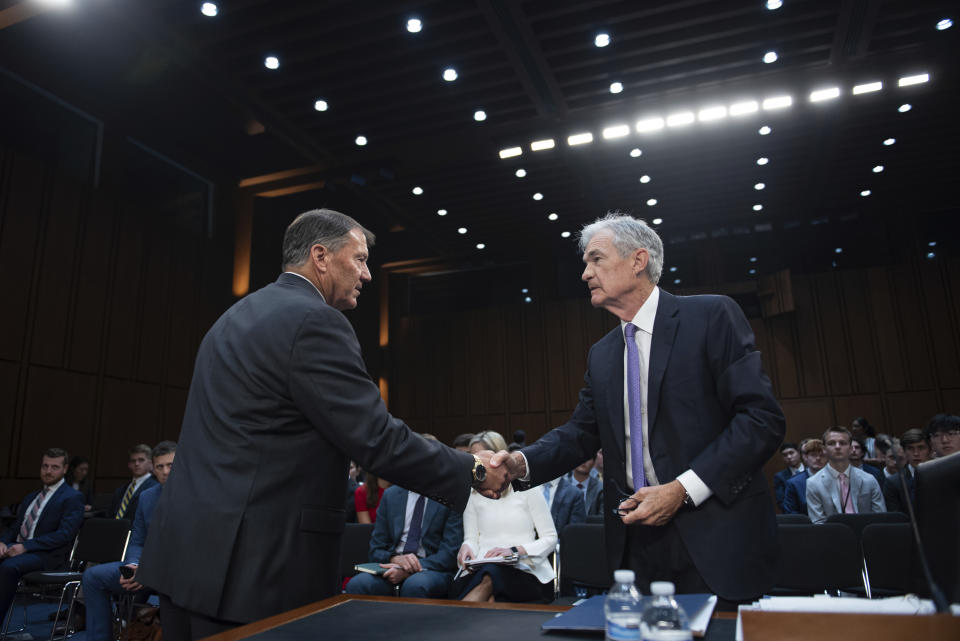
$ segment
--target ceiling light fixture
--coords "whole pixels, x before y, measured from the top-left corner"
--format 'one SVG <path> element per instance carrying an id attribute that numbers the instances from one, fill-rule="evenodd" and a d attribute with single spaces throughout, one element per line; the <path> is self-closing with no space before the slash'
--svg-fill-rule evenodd
<path id="1" fill-rule="evenodd" d="M 556 221 L 558 219 L 558 215 L 554 211 L 547 216 L 548 220 L 552 221 Z"/>
<path id="2" fill-rule="evenodd" d="M 511 157 L 520 156 L 522 153 L 522 147 L 512 147 L 499 150 L 499 157 L 502 159 L 506 159 Z"/>
<path id="3" fill-rule="evenodd" d="M 593 142 L 593 135 L 589 132 L 572 135 L 567 138 L 567 142 L 569 146 L 581 145 Z"/>
<path id="4" fill-rule="evenodd" d="M 756 211 L 760 211 L 763 209 L 763 205 L 758 203 L 753 205 L 753 210 Z"/>
<path id="5" fill-rule="evenodd" d="M 612 82 L 609 87 L 610 93 L 615 94 L 620 94 L 623 90 L 623 86 L 621 82 Z"/>
<path id="6" fill-rule="evenodd" d="M 368 141 L 366 137 L 362 135 L 358 135 L 355 139 L 355 144 L 359 146 L 363 146 L 367 145 Z"/>
<path id="7" fill-rule="evenodd" d="M 757 159 L 756 164 L 762 166 L 766 165 L 769 163 L 769 159 L 765 157 L 761 157 Z"/>
<path id="8" fill-rule="evenodd" d="M 678 268 L 675 266 L 671 266 L 670 265 L 669 270 L 671 273 L 675 273 L 676 272 Z"/>
<path id="9" fill-rule="evenodd" d="M 481 250 L 485 249 L 485 244 L 483 243 L 478 243 L 475 247 L 479 250 Z"/>
<path id="10" fill-rule="evenodd" d="M 698 119 L 703 122 L 711 121 L 721 119 L 726 117 L 728 112 L 726 106 L 714 106 L 712 107 L 708 107 L 700 110 L 698 114 Z"/>
<path id="11" fill-rule="evenodd" d="M 630 157 L 635 158 L 639 157 L 643 154 L 642 153 L 641 149 L 637 148 L 633 148 L 629 153 Z"/>
<path id="12" fill-rule="evenodd" d="M 677 285 L 681 284 L 682 280 L 680 279 L 674 279 L 673 283 Z"/>
<path id="13" fill-rule="evenodd" d="M 569 238 L 571 234 L 569 231 L 564 231 L 560 234 L 562 238 Z"/>
<path id="14" fill-rule="evenodd" d="M 516 169 L 515 176 L 519 178 L 524 178 L 527 174 L 526 170 L 522 168 Z"/>
<path id="15" fill-rule="evenodd" d="M 415 195 L 421 195 L 425 192 L 424 191 L 421 186 L 416 186 L 412 188 L 412 193 Z"/>
<path id="16" fill-rule="evenodd" d="M 882 90 L 883 84 L 881 81 L 876 81 L 853 86 L 852 93 L 856 95 L 875 92 Z"/>
<path id="17" fill-rule="evenodd" d="M 279 59 L 275 56 L 271 55 L 265 57 L 264 61 L 264 65 L 267 69 L 274 70 L 279 69 Z"/>
<path id="18" fill-rule="evenodd" d="M 761 182 L 759 182 L 754 185 L 754 189 L 759 191 L 765 189 L 765 183 Z"/>
<path id="19" fill-rule="evenodd" d="M 898 87 L 904 87 L 928 82 L 929 78 L 929 73 L 923 73 L 915 75 L 903 77 L 898 80 Z"/>
<path id="20" fill-rule="evenodd" d="M 322 112 L 328 110 L 328 105 L 327 101 L 322 99 L 317 99 L 314 104 L 314 110 Z"/>
<path id="21" fill-rule="evenodd" d="M 461 227 L 457 229 L 458 233 L 462 235 L 466 234 L 468 230 L 467 229 L 466 227 Z"/>
<path id="22" fill-rule="evenodd" d="M 641 120 L 636 123 L 635 128 L 638 133 L 660 130 L 664 127 L 664 120 L 659 117 L 652 117 Z"/>
<path id="23" fill-rule="evenodd" d="M 473 116 L 474 120 L 480 122 L 486 120 L 487 116 L 486 112 L 481 109 L 475 111 Z"/>
<path id="24" fill-rule="evenodd" d="M 938 21 L 936 25 L 936 30 L 942 31 L 950 28 L 954 25 L 952 19 L 949 18 L 945 18 Z"/>
<path id="25" fill-rule="evenodd" d="M 838 247 L 834 250 L 836 254 L 839 254 L 843 252 L 843 249 L 840 247 Z"/>
<path id="26" fill-rule="evenodd" d="M 770 110 L 784 108 L 788 107 L 792 105 L 792 97 L 788 95 L 786 96 L 780 96 L 768 98 L 763 100 L 762 106 L 764 110 Z"/>
<path id="27" fill-rule="evenodd" d="M 663 223 L 663 219 L 661 218 L 655 218 L 652 220 L 652 224 L 655 225 L 660 225 Z"/>
<path id="28" fill-rule="evenodd" d="M 530 146 L 532 151 L 539 151 L 544 150 L 551 149 L 555 147 L 555 142 L 553 138 L 549 139 L 545 139 L 532 142 Z"/>
<path id="29" fill-rule="evenodd" d="M 605 139 L 613 139 L 627 136 L 630 132 L 630 125 L 622 124 L 608 127 L 602 130 L 602 137 Z"/>
<path id="30" fill-rule="evenodd" d="M 840 96 L 840 91 L 839 87 L 825 88 L 827 89 L 816 90 L 811 93 L 809 98 L 811 102 L 820 102 L 837 98 Z"/>
<path id="31" fill-rule="evenodd" d="M 738 116 L 745 115 L 757 112 L 759 109 L 759 104 L 755 101 L 741 101 L 730 106 L 729 113 L 732 116 Z"/>
<path id="32" fill-rule="evenodd" d="M 218 15 L 218 6 L 213 2 L 204 2 L 201 7 L 201 13 L 208 17 L 214 17 Z"/>
<path id="33" fill-rule="evenodd" d="M 644 175 L 639 178 L 639 182 L 645 184 L 649 183 L 651 181 L 651 177 L 648 175 Z"/>
<path id="34" fill-rule="evenodd" d="M 538 201 L 543 199 L 543 194 L 539 192 L 535 192 L 532 197 L 533 199 Z"/>
<path id="35" fill-rule="evenodd" d="M 423 26 L 421 19 L 417 18 L 410 18 L 407 20 L 406 27 L 407 31 L 411 33 L 418 33 L 422 30 Z"/>
<path id="36" fill-rule="evenodd" d="M 781 8 L 783 3 L 782 0 L 767 0 L 766 4 L 766 8 L 771 11 Z"/>
<path id="37" fill-rule="evenodd" d="M 891 146 L 895 144 L 897 139 L 893 138 L 888 138 L 883 141 L 883 145 L 886 146 Z"/>
<path id="38" fill-rule="evenodd" d="M 651 206 L 656 206 L 658 202 L 656 198 L 651 198 L 646 201 L 647 205 L 653 207 Z"/>
<path id="39" fill-rule="evenodd" d="M 764 63 L 769 64 L 778 61 L 778 54 L 774 51 L 769 51 L 764 54 L 762 59 Z"/>
<path id="40" fill-rule="evenodd" d="M 668 127 L 676 127 L 689 125 L 695 121 L 695 116 L 693 112 L 681 112 L 673 114 L 667 116 L 666 123 Z"/>
<path id="41" fill-rule="evenodd" d="M 898 112 L 902 113 L 906 113 L 912 109 L 912 105 L 908 103 L 904 103 L 898 107 Z"/>
<path id="42" fill-rule="evenodd" d="M 928 244 L 929 247 L 934 247 L 937 245 L 937 241 L 929 241 Z"/>
<path id="43" fill-rule="evenodd" d="M 611 41 L 609 34 L 605 32 L 601 32 L 595 35 L 594 43 L 596 47 L 601 48 L 605 47 L 609 45 Z"/>
<path id="44" fill-rule="evenodd" d="M 863 197 L 867 197 L 871 195 L 872 191 L 868 189 L 860 191 L 860 196 Z"/>
<path id="45" fill-rule="evenodd" d="M 762 136 L 768 135 L 772 132 L 772 128 L 768 126 L 764 125 L 758 131 L 759 135 L 764 135 Z"/>
<path id="46" fill-rule="evenodd" d="M 445 81 L 450 82 L 454 82 L 458 77 L 458 73 L 453 67 L 449 67 L 443 70 L 442 76 Z"/>
<path id="47" fill-rule="evenodd" d="M 882 165 L 877 165 L 872 168 L 873 173 L 880 173 L 884 171 L 884 166 Z"/>
<path id="48" fill-rule="evenodd" d="M 442 208 L 437 210 L 437 214 L 442 217 L 442 216 L 446 216 L 448 212 L 446 209 L 442 209 Z"/>
<path id="49" fill-rule="evenodd" d="M 749 262 L 754 263 L 756 263 L 758 260 L 759 259 L 755 256 L 749 258 Z"/>

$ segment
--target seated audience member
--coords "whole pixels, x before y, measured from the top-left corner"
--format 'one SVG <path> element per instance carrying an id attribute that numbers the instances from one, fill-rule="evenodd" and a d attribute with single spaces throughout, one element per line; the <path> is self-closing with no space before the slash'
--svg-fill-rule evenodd
<path id="1" fill-rule="evenodd" d="M 113 632 L 110 595 L 122 595 L 124 591 L 137 592 L 144 587 L 136 581 L 136 572 L 153 512 L 173 465 L 177 444 L 171 441 L 161 441 L 152 450 L 152 468 L 157 484 L 143 492 L 140 497 L 128 546 L 123 561 L 98 564 L 85 570 L 82 579 L 83 591 L 86 607 L 86 631 L 88 641 L 110 641 Z M 132 577 L 124 578 L 119 571 L 122 564 L 135 571 Z"/>
<path id="2" fill-rule="evenodd" d="M 909 429 L 900 438 L 900 442 L 906 457 L 906 464 L 900 472 L 898 478 L 888 479 L 884 487 L 884 498 L 889 511 L 907 513 L 908 509 L 903 491 L 903 483 L 901 479 L 905 480 L 910 500 L 913 501 L 915 497 L 915 477 L 916 469 L 919 464 L 930 460 L 931 451 L 924 432 L 919 429 Z"/>
<path id="3" fill-rule="evenodd" d="M 785 513 L 807 514 L 806 495 L 806 485 L 810 477 L 821 470 L 826 463 L 826 459 L 822 441 L 818 439 L 804 439 L 800 445 L 801 456 L 804 464 L 804 470 L 788 480 L 785 491 L 783 505 Z"/>
<path id="4" fill-rule="evenodd" d="M 796 444 L 785 442 L 780 446 L 780 453 L 784 461 L 786 467 L 782 470 L 774 475 L 774 482 L 775 496 L 777 507 L 784 512 L 783 503 L 787 480 L 804 470 L 801 456 L 797 448 Z"/>
<path id="5" fill-rule="evenodd" d="M 876 441 L 877 433 L 875 428 L 863 417 L 857 417 L 852 421 L 850 431 L 853 437 L 863 437 L 865 444 L 866 452 L 864 458 L 864 463 L 876 464 L 880 464 L 881 460 L 880 454 L 876 448 Z"/>
<path id="6" fill-rule="evenodd" d="M 874 477 L 850 464 L 850 456 L 852 435 L 846 428 L 842 427 L 829 428 L 824 434 L 823 438 L 828 464 L 806 481 L 806 498 L 808 514 L 813 523 L 824 523 L 829 515 L 840 513 L 860 514 L 886 512 L 886 508 L 880 487 Z"/>
<path id="7" fill-rule="evenodd" d="M 590 474 L 602 482 L 603 478 L 603 453 L 602 449 L 597 451 L 594 461 L 594 465 Z"/>
<path id="8" fill-rule="evenodd" d="M 363 524 L 375 523 L 379 503 L 386 488 L 390 487 L 390 483 L 384 479 L 382 479 L 367 471 L 365 483 L 357 487 L 354 493 L 354 500 L 357 522 Z"/>
<path id="9" fill-rule="evenodd" d="M 566 475 L 567 480 L 579 491 L 583 494 L 585 510 L 588 516 L 602 514 L 603 505 L 602 484 L 599 479 L 591 475 L 595 459 L 588 459 Z"/>
<path id="10" fill-rule="evenodd" d="M 938 414 L 932 418 L 925 429 L 926 435 L 937 458 L 953 454 L 960 451 L 960 416 L 943 414 Z"/>
<path id="11" fill-rule="evenodd" d="M 44 453 L 41 460 L 40 475 L 42 486 L 29 494 L 21 501 L 13 526 L 0 537 L 0 622 L 2 622 L 13 601 L 20 578 L 30 572 L 42 570 L 57 570 L 66 562 L 74 540 L 83 521 L 84 511 L 83 496 L 64 481 L 69 457 L 65 449 L 51 448 Z"/>
<path id="12" fill-rule="evenodd" d="M 462 519 L 459 514 L 423 496 L 394 485 L 384 491 L 378 511 L 378 516 L 370 542 L 369 560 L 389 569 L 381 576 L 360 572 L 351 579 L 346 587 L 346 593 L 390 596 L 393 592 L 393 586 L 398 585 L 400 597 L 425 598 L 446 598 L 457 564 L 456 554 L 463 539 Z"/>
<path id="13" fill-rule="evenodd" d="M 551 514 L 558 536 L 569 523 L 583 523 L 586 519 L 586 512 L 583 501 L 583 494 L 570 483 L 564 475 L 544 484 L 539 489 L 543 494 Z"/>
<path id="14" fill-rule="evenodd" d="M 882 470 L 872 465 L 863 463 L 863 459 L 865 451 L 865 446 L 862 437 L 854 437 L 851 444 L 850 464 L 858 468 L 874 477 L 881 489 L 884 483 L 884 475 Z"/>
<path id="15" fill-rule="evenodd" d="M 84 498 L 84 507 L 85 511 L 90 511 L 92 507 L 94 495 L 93 490 L 93 484 L 89 476 L 90 464 L 88 459 L 82 456 L 73 456 L 69 464 L 66 476 L 67 482 L 71 487 L 81 493 Z"/>
<path id="16" fill-rule="evenodd" d="M 519 444 L 521 448 L 526 446 L 525 432 L 523 429 L 514 431 L 512 443 Z"/>
<path id="17" fill-rule="evenodd" d="M 476 566 L 473 571 L 455 582 L 451 591 L 463 600 L 481 602 L 538 600 L 544 597 L 546 585 L 555 578 L 548 557 L 557 544 L 557 533 L 543 494 L 539 488 L 518 492 L 508 487 L 499 500 L 489 499 L 472 490 L 463 516 L 464 540 L 458 555 L 458 563 L 462 568 L 466 560 L 507 556 L 513 554 L 519 555 L 520 561 L 517 565 L 487 564 Z M 499 433 L 487 431 L 476 435 L 471 446 L 472 451 L 488 450 L 497 451 L 506 449 L 506 442 Z"/>
<path id="18" fill-rule="evenodd" d="M 152 450 L 147 444 L 138 444 L 129 450 L 128 465 L 132 478 L 130 482 L 116 490 L 113 497 L 110 514 L 118 519 L 124 518 L 131 519 L 135 516 L 138 502 L 142 492 L 157 484 L 157 479 L 151 474 L 152 468 Z"/>
<path id="19" fill-rule="evenodd" d="M 457 436 L 452 443 L 452 447 L 455 449 L 466 452 L 469 452 L 469 444 L 475 434 L 469 433 L 464 433 Z"/>

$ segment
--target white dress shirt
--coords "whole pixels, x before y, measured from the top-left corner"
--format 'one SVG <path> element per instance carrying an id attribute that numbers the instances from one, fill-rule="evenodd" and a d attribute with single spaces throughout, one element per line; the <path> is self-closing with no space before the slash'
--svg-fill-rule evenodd
<path id="1" fill-rule="evenodd" d="M 36 518 L 30 526 L 26 540 L 32 539 L 36 528 L 44 509 L 53 495 L 65 481 L 62 477 L 61 480 L 51 486 L 47 486 L 47 490 L 41 501 L 41 495 L 39 492 L 24 514 L 25 520 L 39 500 L 40 503 Z"/>

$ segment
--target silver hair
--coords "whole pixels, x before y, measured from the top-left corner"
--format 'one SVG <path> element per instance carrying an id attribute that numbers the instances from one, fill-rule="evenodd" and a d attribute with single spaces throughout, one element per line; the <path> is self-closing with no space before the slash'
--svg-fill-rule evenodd
<path id="1" fill-rule="evenodd" d="M 350 232 L 355 229 L 360 229 L 365 236 L 368 247 L 373 247 L 376 236 L 351 217 L 331 209 L 316 209 L 299 214 L 285 231 L 282 248 L 283 268 L 301 266 L 308 260 L 311 247 L 317 244 L 322 245 L 332 252 L 336 252 L 347 243 Z"/>
<path id="2" fill-rule="evenodd" d="M 655 286 L 658 282 L 662 273 L 664 254 L 663 242 L 657 233 L 642 220 L 616 212 L 609 212 L 607 215 L 583 227 L 579 235 L 579 246 L 581 253 L 586 251 L 586 247 L 594 235 L 602 231 L 609 231 L 612 236 L 612 242 L 621 257 L 627 257 L 636 250 L 642 248 L 648 251 L 649 259 L 646 271 L 649 279 Z"/>

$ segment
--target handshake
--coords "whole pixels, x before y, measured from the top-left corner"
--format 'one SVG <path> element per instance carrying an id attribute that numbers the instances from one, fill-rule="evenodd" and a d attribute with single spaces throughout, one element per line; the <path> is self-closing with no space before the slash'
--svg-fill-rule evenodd
<path id="1" fill-rule="evenodd" d="M 483 471 L 474 470 L 474 488 L 483 495 L 492 499 L 499 499 L 512 481 L 526 476 L 526 459 L 518 452 L 511 453 L 504 450 L 495 453 L 488 450 L 483 450 L 474 455 L 479 458 L 483 467 Z"/>

